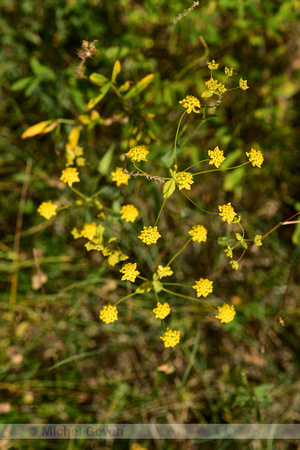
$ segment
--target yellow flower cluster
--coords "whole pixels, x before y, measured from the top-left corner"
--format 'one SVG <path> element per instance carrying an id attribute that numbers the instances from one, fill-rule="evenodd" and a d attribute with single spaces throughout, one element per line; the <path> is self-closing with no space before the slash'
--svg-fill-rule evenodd
<path id="1" fill-rule="evenodd" d="M 233 68 L 229 69 L 226 65 L 225 68 L 225 74 L 228 76 L 233 76 Z"/>
<path id="2" fill-rule="evenodd" d="M 167 276 L 170 276 L 174 273 L 173 272 L 170 267 L 170 266 L 163 267 L 162 265 L 158 265 L 158 269 L 157 272 L 160 279 Z"/>
<path id="3" fill-rule="evenodd" d="M 246 90 L 250 87 L 247 86 L 247 80 L 242 80 L 244 79 L 240 78 L 239 82 L 239 86 L 242 90 Z"/>
<path id="4" fill-rule="evenodd" d="M 170 307 L 168 303 L 164 303 L 163 306 L 161 303 L 157 303 L 157 308 L 156 308 L 152 311 L 156 314 L 156 318 L 163 319 L 169 315 L 170 313 Z"/>
<path id="5" fill-rule="evenodd" d="M 125 155 L 132 159 L 131 160 L 132 162 L 136 162 L 147 161 L 147 158 L 146 158 L 149 153 L 149 152 L 145 146 L 134 146 Z"/>
<path id="6" fill-rule="evenodd" d="M 111 173 L 112 177 L 112 181 L 116 182 L 117 186 L 119 186 L 122 184 L 128 185 L 128 180 L 130 179 L 130 175 L 127 174 L 123 172 L 123 169 L 119 167 L 117 167 L 115 171 Z"/>
<path id="7" fill-rule="evenodd" d="M 256 167 L 261 168 L 261 166 L 264 160 L 263 155 L 260 150 L 251 149 L 251 151 L 250 152 L 246 152 L 246 156 L 248 157 L 250 162 L 251 162 L 253 167 L 258 166 Z"/>
<path id="8" fill-rule="evenodd" d="M 178 102 L 183 106 L 183 107 L 187 109 L 187 113 L 189 114 L 192 112 L 196 113 L 200 113 L 200 107 L 201 109 L 200 101 L 195 97 L 191 95 L 187 95 L 186 98 Z"/>
<path id="9" fill-rule="evenodd" d="M 78 178 L 79 173 L 76 168 L 67 168 L 62 171 L 62 176 L 61 174 L 60 180 L 67 184 L 70 188 L 75 182 L 80 182 L 79 176 Z"/>
<path id="10" fill-rule="evenodd" d="M 92 224 L 85 223 L 81 232 L 81 237 L 87 238 L 89 241 L 93 240 L 96 235 L 97 231 L 97 226 L 95 222 L 91 223 Z"/>
<path id="11" fill-rule="evenodd" d="M 213 282 L 207 279 L 200 278 L 200 280 L 194 282 L 197 283 L 192 287 L 196 290 L 197 294 L 197 297 L 204 296 L 202 297 L 207 297 L 209 293 L 213 292 Z"/>
<path id="12" fill-rule="evenodd" d="M 173 347 L 179 343 L 180 339 L 180 332 L 175 330 L 174 331 L 169 328 L 167 328 L 167 330 L 164 335 L 165 336 L 160 337 L 163 341 L 166 348 L 171 347 Z"/>
<path id="13" fill-rule="evenodd" d="M 131 204 L 126 204 L 128 205 L 123 205 L 120 212 L 121 216 L 121 219 L 123 219 L 127 222 L 134 222 L 136 219 L 138 215 L 138 211 L 136 207 L 135 206 Z"/>
<path id="14" fill-rule="evenodd" d="M 256 235 L 254 238 L 254 244 L 257 246 L 261 246 L 263 245 L 261 240 L 262 238 L 262 236 L 260 235 Z"/>
<path id="15" fill-rule="evenodd" d="M 209 150 L 208 153 L 209 157 L 211 158 L 209 162 L 210 165 L 214 164 L 215 166 L 215 167 L 219 168 L 222 163 L 225 159 L 225 158 L 223 155 L 223 151 L 220 150 L 218 146 L 213 150 Z"/>
<path id="16" fill-rule="evenodd" d="M 57 214 L 56 211 L 56 210 L 58 207 L 59 206 L 54 204 L 50 201 L 46 202 L 44 202 L 39 206 L 38 210 L 37 210 L 39 214 L 48 220 L 53 216 Z"/>
<path id="17" fill-rule="evenodd" d="M 192 174 L 191 174 L 187 172 L 180 172 L 176 174 L 176 181 L 178 184 L 179 190 L 185 189 L 190 190 L 191 190 L 191 185 L 194 183 Z"/>
<path id="18" fill-rule="evenodd" d="M 207 231 L 205 227 L 201 225 L 196 225 L 192 227 L 192 229 L 187 233 L 192 236 L 192 240 L 200 243 L 202 242 L 206 242 L 207 238 Z"/>
<path id="19" fill-rule="evenodd" d="M 85 158 L 81 157 L 83 156 L 83 148 L 78 146 L 76 146 L 73 150 L 72 146 L 70 149 L 68 146 L 68 144 L 67 143 L 66 150 L 66 157 L 67 161 L 66 166 L 70 166 L 74 164 L 74 159 L 75 161 L 77 166 L 84 166 L 85 164 Z"/>
<path id="20" fill-rule="evenodd" d="M 219 307 L 221 306 L 218 307 L 219 313 L 216 317 L 217 318 L 222 321 L 220 322 L 222 323 L 227 323 L 231 322 L 236 314 L 235 310 L 233 305 L 229 306 L 229 305 L 224 303 L 223 306 Z"/>
<path id="21" fill-rule="evenodd" d="M 100 314 L 99 318 L 104 322 L 107 324 L 111 323 L 117 320 L 118 320 L 118 312 L 116 307 L 109 304 L 108 306 L 104 306 L 102 310 L 100 310 Z"/>
<path id="22" fill-rule="evenodd" d="M 212 78 L 206 82 L 205 83 L 209 90 L 212 91 L 218 91 L 219 93 L 223 93 L 227 91 L 227 89 L 224 84 L 225 83 L 218 83 L 218 81 Z"/>
<path id="23" fill-rule="evenodd" d="M 234 219 L 236 215 L 236 214 L 230 202 L 225 205 L 221 206 L 219 206 L 219 211 L 220 211 L 219 215 L 221 216 L 223 221 L 227 221 L 230 224 Z"/>
<path id="24" fill-rule="evenodd" d="M 122 281 L 127 280 L 133 282 L 134 282 L 136 278 L 140 273 L 140 272 L 136 270 L 137 264 L 138 263 L 126 263 L 120 270 L 120 272 L 124 274 L 121 279 Z"/>
<path id="25" fill-rule="evenodd" d="M 144 227 L 142 233 L 137 237 L 142 240 L 142 242 L 148 245 L 157 243 L 157 241 L 161 236 L 157 229 L 157 226 L 153 227 L 149 226 L 151 227 Z"/>
<path id="26" fill-rule="evenodd" d="M 238 270 L 239 265 L 237 261 L 236 260 L 233 260 L 229 261 L 229 263 L 233 269 Z"/>
<path id="27" fill-rule="evenodd" d="M 219 63 L 215 63 L 215 60 L 210 61 L 212 62 L 207 62 L 208 68 L 212 70 L 218 69 L 219 65 Z"/>

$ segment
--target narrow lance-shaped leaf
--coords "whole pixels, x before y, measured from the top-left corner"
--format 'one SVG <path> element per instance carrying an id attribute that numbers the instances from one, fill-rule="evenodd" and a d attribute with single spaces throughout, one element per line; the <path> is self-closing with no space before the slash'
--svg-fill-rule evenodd
<path id="1" fill-rule="evenodd" d="M 126 100 L 136 96 L 146 89 L 147 86 L 152 82 L 155 75 L 156 74 L 149 74 L 141 80 L 124 96 Z"/>
<path id="2" fill-rule="evenodd" d="M 112 73 L 112 75 L 111 79 L 112 83 L 114 83 L 118 74 L 120 73 L 121 69 L 121 65 L 119 61 L 117 60 L 114 65 Z"/>
<path id="3" fill-rule="evenodd" d="M 97 85 L 102 86 L 105 84 L 109 81 L 108 78 L 101 74 L 96 73 L 92 73 L 89 78 L 92 83 Z"/>
<path id="4" fill-rule="evenodd" d="M 97 96 L 93 98 L 88 102 L 87 107 L 89 109 L 91 109 L 104 98 L 110 88 L 111 84 L 110 82 L 109 82 L 101 88 L 100 92 Z"/>
<path id="5" fill-rule="evenodd" d="M 24 139 L 35 136 L 39 134 L 43 134 L 47 128 L 52 122 L 53 124 L 53 120 L 46 120 L 48 121 L 43 121 L 36 124 L 30 127 L 26 130 L 24 132 L 21 137 Z"/>

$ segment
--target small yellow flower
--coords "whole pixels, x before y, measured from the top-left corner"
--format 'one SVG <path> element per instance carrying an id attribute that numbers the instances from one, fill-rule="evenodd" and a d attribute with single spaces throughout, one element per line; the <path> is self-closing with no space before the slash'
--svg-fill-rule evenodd
<path id="1" fill-rule="evenodd" d="M 110 251 L 109 249 L 105 248 L 103 254 L 103 256 L 108 256 L 107 261 L 109 265 L 113 267 L 117 264 L 122 260 L 125 260 L 123 259 L 122 258 L 122 252 L 118 250 L 114 250 Z M 125 258 L 126 259 L 129 257 Z"/>
<path id="2" fill-rule="evenodd" d="M 86 223 L 84 225 L 81 234 L 81 236 L 90 240 L 90 241 L 93 240 L 96 235 L 97 231 L 97 226 L 95 222 L 94 222 L 90 224 Z"/>
<path id="3" fill-rule="evenodd" d="M 233 74 L 233 68 L 231 68 L 229 69 L 226 65 L 225 70 L 225 74 L 228 76 L 232 76 Z"/>
<path id="4" fill-rule="evenodd" d="M 71 232 L 72 236 L 73 234 L 74 239 L 79 239 L 81 236 L 81 232 L 79 232 L 79 231 L 75 226 Z"/>
<path id="5" fill-rule="evenodd" d="M 223 151 L 220 150 L 218 146 L 213 150 L 209 150 L 208 153 L 209 157 L 211 158 L 209 162 L 210 165 L 214 164 L 218 169 L 222 163 L 225 159 L 225 158 L 223 155 Z"/>
<path id="6" fill-rule="evenodd" d="M 219 215 L 221 216 L 223 221 L 227 221 L 230 224 L 234 219 L 236 215 L 236 214 L 230 202 L 226 204 L 228 205 L 219 206 L 219 211 L 220 211 Z"/>
<path id="7" fill-rule="evenodd" d="M 238 270 L 239 266 L 238 262 L 236 260 L 233 260 L 229 261 L 229 263 L 233 269 Z"/>
<path id="8" fill-rule="evenodd" d="M 214 91 L 218 89 L 218 81 L 212 78 L 206 82 L 205 83 L 209 90 Z"/>
<path id="9" fill-rule="evenodd" d="M 60 180 L 67 184 L 70 188 L 75 182 L 80 182 L 79 176 L 78 178 L 79 173 L 76 168 L 67 168 L 62 171 L 62 176 L 61 174 Z"/>
<path id="10" fill-rule="evenodd" d="M 149 153 L 149 152 L 145 146 L 134 146 L 125 155 L 132 159 L 131 160 L 132 162 L 136 162 L 147 161 L 147 158 L 146 158 Z"/>
<path id="11" fill-rule="evenodd" d="M 171 276 L 173 273 L 173 272 L 170 267 L 171 266 L 167 266 L 163 267 L 162 265 L 159 265 L 158 268 L 157 272 L 160 279 L 167 276 Z"/>
<path id="12" fill-rule="evenodd" d="M 180 339 L 180 332 L 175 330 L 174 331 L 169 328 L 167 328 L 167 330 L 164 335 L 160 337 L 163 341 L 166 348 L 171 347 L 173 347 L 179 343 Z"/>
<path id="13" fill-rule="evenodd" d="M 195 97 L 191 95 L 187 95 L 186 98 L 178 102 L 183 106 L 183 107 L 187 109 L 187 113 L 190 114 L 191 112 L 200 113 L 200 110 L 196 109 L 199 108 L 199 109 L 201 108 L 200 101 Z"/>
<path id="14" fill-rule="evenodd" d="M 264 160 L 263 155 L 260 150 L 251 149 L 251 151 L 250 152 L 246 152 L 246 156 L 249 158 L 249 162 L 251 162 L 253 167 L 257 166 L 257 167 L 261 168 L 261 166 Z"/>
<path id="15" fill-rule="evenodd" d="M 219 93 L 224 93 L 228 90 L 227 89 L 223 83 L 219 83 L 217 86 L 217 91 L 218 89 Z"/>
<path id="16" fill-rule="evenodd" d="M 219 307 L 221 306 L 218 307 L 219 313 L 216 317 L 217 319 L 221 320 L 221 323 L 227 323 L 231 322 L 236 314 L 235 309 L 233 305 L 229 306 L 229 305 L 224 303 L 223 306 Z"/>
<path id="17" fill-rule="evenodd" d="M 82 157 L 78 157 L 77 159 L 76 157 L 76 163 L 78 167 L 83 166 L 85 166 L 85 163 L 86 159 Z"/>
<path id="18" fill-rule="evenodd" d="M 123 172 L 123 169 L 119 167 L 117 167 L 115 171 L 111 173 L 112 177 L 112 181 L 114 181 L 118 184 L 116 185 L 119 186 L 122 184 L 128 185 L 128 180 L 130 179 L 130 175 L 127 174 Z"/>
<path id="19" fill-rule="evenodd" d="M 261 246 L 263 245 L 261 241 L 262 237 L 261 235 L 256 235 L 254 238 L 254 244 L 257 246 Z"/>
<path id="20" fill-rule="evenodd" d="M 185 189 L 190 190 L 191 190 L 191 185 L 194 183 L 192 174 L 191 174 L 187 172 L 180 172 L 176 174 L 176 181 L 178 184 L 179 190 Z"/>
<path id="21" fill-rule="evenodd" d="M 46 202 L 44 202 L 39 206 L 38 210 L 37 210 L 39 214 L 48 220 L 49 219 L 53 216 L 57 214 L 56 211 L 56 210 L 58 207 L 59 206 L 54 204 L 50 201 Z"/>
<path id="22" fill-rule="evenodd" d="M 142 233 L 137 237 L 142 240 L 142 242 L 147 244 L 148 245 L 157 243 L 157 241 L 161 236 L 159 232 L 158 231 L 156 226 L 152 228 L 151 226 L 149 227 L 144 227 Z"/>
<path id="23" fill-rule="evenodd" d="M 228 244 L 226 249 L 224 249 L 224 253 L 225 253 L 227 257 L 231 258 L 233 257 L 233 253 L 231 248 Z"/>
<path id="24" fill-rule="evenodd" d="M 120 272 L 124 274 L 121 279 L 122 280 L 127 280 L 133 282 L 134 282 L 136 278 L 140 273 L 139 271 L 135 270 L 137 266 L 137 263 L 126 263 L 120 270 Z"/>
<path id="25" fill-rule="evenodd" d="M 202 242 L 206 242 L 207 238 L 207 231 L 205 227 L 201 225 L 196 225 L 192 227 L 192 229 L 187 233 L 192 236 L 192 240 L 200 243 Z"/>
<path id="26" fill-rule="evenodd" d="M 246 90 L 250 87 L 247 86 L 247 80 L 243 80 L 242 77 L 239 81 L 239 86 L 242 90 Z"/>
<path id="27" fill-rule="evenodd" d="M 107 324 L 111 323 L 117 320 L 118 320 L 118 312 L 116 307 L 109 304 L 108 306 L 104 306 L 102 310 L 100 310 L 100 314 L 99 318 L 104 322 Z"/>
<path id="28" fill-rule="evenodd" d="M 194 282 L 196 283 L 193 287 L 197 292 L 197 297 L 204 296 L 202 297 L 207 297 L 208 294 L 212 292 L 213 292 L 213 282 L 207 279 L 200 278 L 200 280 Z"/>
<path id="29" fill-rule="evenodd" d="M 157 303 L 157 308 L 156 308 L 152 311 L 156 314 L 156 318 L 163 319 L 169 315 L 170 313 L 170 307 L 168 303 L 164 303 L 163 306 L 161 303 Z"/>
<path id="30" fill-rule="evenodd" d="M 135 206 L 131 204 L 126 204 L 128 205 L 123 205 L 120 212 L 121 216 L 121 219 L 123 219 L 127 222 L 134 222 L 136 219 L 138 215 L 138 211 L 136 207 Z"/>
<path id="31" fill-rule="evenodd" d="M 210 61 L 212 62 L 207 62 L 208 66 L 209 69 L 213 70 L 218 69 L 219 65 L 219 63 L 215 63 L 215 60 Z"/>

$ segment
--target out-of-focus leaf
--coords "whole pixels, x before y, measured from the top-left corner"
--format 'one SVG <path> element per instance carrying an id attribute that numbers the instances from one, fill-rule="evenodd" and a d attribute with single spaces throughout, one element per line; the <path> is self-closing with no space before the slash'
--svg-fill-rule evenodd
<path id="1" fill-rule="evenodd" d="M 127 80 L 124 84 L 119 87 L 119 92 L 126 92 L 130 87 L 130 82 L 128 81 Z"/>
<path id="2" fill-rule="evenodd" d="M 24 139 L 35 136 L 39 134 L 43 134 L 44 133 L 46 128 L 54 121 L 50 120 L 47 120 L 49 121 L 44 121 L 36 124 L 30 127 L 26 130 L 24 132 L 21 137 Z"/>
<path id="3" fill-rule="evenodd" d="M 20 79 L 13 83 L 10 88 L 12 92 L 13 91 L 16 91 L 24 89 L 33 81 L 34 77 L 30 76 L 32 77 L 28 77 Z"/>
<path id="4" fill-rule="evenodd" d="M 111 146 L 107 152 L 104 155 L 99 162 L 98 167 L 98 172 L 102 175 L 106 175 L 111 164 L 113 154 L 115 146 Z"/>
<path id="5" fill-rule="evenodd" d="M 234 190 L 241 185 L 244 176 L 245 170 L 244 166 L 239 168 L 235 169 L 227 173 L 225 177 L 223 187 L 225 191 L 232 191 Z"/>
<path id="6" fill-rule="evenodd" d="M 201 95 L 201 97 L 208 98 L 213 96 L 213 92 L 211 90 L 208 90 L 204 91 Z"/>
<path id="7" fill-rule="evenodd" d="M 30 60 L 30 64 L 33 71 L 36 76 L 43 79 L 48 80 L 54 80 L 56 79 L 56 75 L 54 71 L 46 66 L 41 64 L 36 58 L 31 58 Z"/>
<path id="8" fill-rule="evenodd" d="M 102 87 L 99 94 L 88 102 L 87 107 L 89 109 L 91 109 L 104 98 L 110 88 L 111 84 L 110 82 L 109 82 Z"/>
<path id="9" fill-rule="evenodd" d="M 111 79 L 112 83 L 114 83 L 118 74 L 120 73 L 121 69 L 121 65 L 119 61 L 117 60 L 114 65 L 112 73 L 112 75 Z"/>
<path id="10" fill-rule="evenodd" d="M 176 187 L 176 184 L 174 179 L 172 179 L 165 182 L 163 190 L 163 195 L 165 199 L 169 198 L 173 193 Z"/>
<path id="11" fill-rule="evenodd" d="M 125 99 L 129 99 L 136 96 L 146 89 L 148 85 L 152 82 L 155 75 L 156 74 L 149 74 L 141 80 L 125 95 Z"/>

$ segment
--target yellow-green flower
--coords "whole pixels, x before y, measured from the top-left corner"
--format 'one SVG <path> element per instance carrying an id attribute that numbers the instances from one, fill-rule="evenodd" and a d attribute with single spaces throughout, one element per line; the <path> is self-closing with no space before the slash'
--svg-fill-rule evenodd
<path id="1" fill-rule="evenodd" d="M 240 78 L 239 82 L 239 86 L 242 90 L 246 90 L 250 87 L 247 86 L 247 80 L 242 80 L 244 79 Z"/>
<path id="2" fill-rule="evenodd" d="M 261 241 L 262 237 L 261 235 L 256 235 L 254 238 L 254 244 L 257 246 L 261 246 L 263 245 Z"/>
<path id="3" fill-rule="evenodd" d="M 199 108 L 199 109 L 201 108 L 200 101 L 195 97 L 191 95 L 187 95 L 186 98 L 178 102 L 183 106 L 183 107 L 187 109 L 187 113 L 189 114 L 192 112 L 196 113 L 200 113 L 200 110 L 196 109 Z"/>
<path id="4" fill-rule="evenodd" d="M 111 173 L 112 177 L 112 181 L 115 181 L 118 187 L 119 186 L 122 184 L 128 185 L 128 180 L 130 179 L 130 175 L 127 174 L 123 172 L 123 169 L 119 167 L 117 167 L 115 171 Z"/>
<path id="5" fill-rule="evenodd" d="M 39 206 L 38 210 L 37 210 L 39 214 L 48 220 L 49 219 L 53 216 L 57 214 L 56 211 L 56 210 L 58 207 L 59 206 L 54 204 L 50 201 L 46 202 L 44 202 Z"/>
<path id="6" fill-rule="evenodd" d="M 224 249 L 224 253 L 225 253 L 227 257 L 232 258 L 233 254 L 233 253 L 231 248 L 228 244 L 226 249 Z"/>
<path id="7" fill-rule="evenodd" d="M 219 63 L 215 63 L 215 60 L 210 61 L 212 62 L 207 62 L 208 68 L 212 70 L 218 69 L 219 65 Z"/>
<path id="8" fill-rule="evenodd" d="M 62 176 L 61 174 L 60 180 L 67 184 L 70 188 L 75 182 L 80 182 L 79 176 L 78 178 L 79 173 L 76 168 L 67 168 L 62 171 Z"/>
<path id="9" fill-rule="evenodd" d="M 264 160 L 263 155 L 260 150 L 256 150 L 252 148 L 250 152 L 246 152 L 246 156 L 248 157 L 250 162 L 251 162 L 253 167 L 258 166 L 256 167 L 261 168 L 261 166 Z"/>
<path id="10" fill-rule="evenodd" d="M 196 225 L 192 227 L 192 229 L 187 233 L 192 236 L 192 240 L 200 243 L 202 242 L 206 242 L 207 238 L 207 231 L 205 227 L 201 225 Z"/>
<path id="11" fill-rule="evenodd" d="M 227 221 L 230 224 L 234 219 L 236 215 L 236 214 L 230 202 L 225 205 L 221 206 L 219 206 L 219 211 L 220 211 L 219 215 L 221 216 L 223 221 Z"/>
<path id="12" fill-rule="evenodd" d="M 117 250 L 110 250 L 107 248 L 105 248 L 103 252 L 102 250 L 103 256 L 108 256 L 107 261 L 109 265 L 113 267 L 121 261 L 128 259 L 128 256 L 124 255 L 121 251 Z"/>
<path id="13" fill-rule="evenodd" d="M 167 328 L 167 330 L 164 335 L 160 337 L 163 341 L 166 348 L 171 347 L 173 347 L 179 343 L 180 339 L 180 332 L 175 330 L 174 331 L 169 328 Z"/>
<path id="14" fill-rule="evenodd" d="M 204 296 L 202 297 L 207 297 L 209 293 L 213 292 L 213 281 L 211 281 L 207 279 L 200 278 L 200 280 L 194 282 L 197 283 L 192 287 L 196 290 L 197 294 L 197 297 Z"/>
<path id="15" fill-rule="evenodd" d="M 212 78 L 206 82 L 205 83 L 209 90 L 214 91 L 218 89 L 218 81 Z"/>
<path id="16" fill-rule="evenodd" d="M 229 69 L 226 65 L 225 70 L 225 74 L 228 76 L 232 76 L 233 74 L 233 68 L 231 68 Z"/>
<path id="17" fill-rule="evenodd" d="M 90 240 L 90 241 L 93 240 L 96 235 L 97 231 L 97 226 L 95 222 L 91 223 L 92 224 L 85 223 L 81 232 L 81 236 Z"/>
<path id="18" fill-rule="evenodd" d="M 211 158 L 209 162 L 210 165 L 214 164 L 218 169 L 222 163 L 225 159 L 225 158 L 223 155 L 223 151 L 220 150 L 218 146 L 213 150 L 209 150 L 208 153 L 209 157 Z"/>
<path id="19" fill-rule="evenodd" d="M 158 265 L 158 269 L 157 272 L 160 279 L 167 276 L 171 276 L 173 273 L 173 272 L 170 267 L 171 266 L 167 266 L 163 267 L 162 265 Z"/>
<path id="20" fill-rule="evenodd" d="M 236 260 L 233 260 L 229 261 L 229 263 L 233 269 L 238 270 L 239 266 L 238 262 Z"/>
<path id="21" fill-rule="evenodd" d="M 153 227 L 149 226 L 151 227 L 144 227 L 142 233 L 137 237 L 142 240 L 142 242 L 148 245 L 157 243 L 157 241 L 161 236 L 157 229 L 157 226 Z"/>
<path id="22" fill-rule="evenodd" d="M 233 305 L 229 306 L 229 305 L 224 303 L 223 306 L 219 307 L 221 306 L 218 307 L 219 313 L 216 317 L 217 319 L 221 320 L 221 323 L 227 323 L 231 322 L 236 314 L 235 309 Z"/>
<path id="23" fill-rule="evenodd" d="M 131 204 L 126 204 L 128 205 L 123 205 L 120 212 L 121 216 L 121 219 L 123 219 L 127 222 L 134 222 L 136 219 L 138 215 L 138 211 L 136 207 L 135 206 Z"/>
<path id="24" fill-rule="evenodd" d="M 78 167 L 83 166 L 85 166 L 85 163 L 86 159 L 82 157 L 78 157 L 77 159 L 76 157 L 76 163 Z"/>
<path id="25" fill-rule="evenodd" d="M 136 147 L 132 147 L 125 155 L 132 159 L 131 160 L 132 162 L 136 162 L 147 161 L 147 160 L 146 156 L 150 153 L 149 152 L 145 146 L 134 146 Z"/>
<path id="26" fill-rule="evenodd" d="M 191 185 L 194 183 L 192 174 L 191 174 L 187 172 L 180 172 L 176 174 L 176 181 L 180 190 L 184 189 L 191 190 Z"/>
<path id="27" fill-rule="evenodd" d="M 72 236 L 73 234 L 74 239 L 79 239 L 81 236 L 81 232 L 79 232 L 79 231 L 75 226 L 71 232 Z"/>
<path id="28" fill-rule="evenodd" d="M 126 263 L 120 270 L 120 272 L 124 274 L 121 279 L 122 280 L 127 280 L 133 282 L 134 282 L 136 278 L 140 273 L 140 272 L 136 270 L 137 264 L 138 263 Z"/>
<path id="29" fill-rule="evenodd" d="M 104 306 L 102 310 L 100 310 L 100 314 L 99 318 L 104 322 L 107 324 L 111 323 L 117 320 L 118 320 L 118 312 L 116 307 L 109 304 L 108 306 Z"/>
<path id="30" fill-rule="evenodd" d="M 160 304 L 162 303 L 157 303 L 157 308 L 156 308 L 152 311 L 156 314 L 156 318 L 163 319 L 169 315 L 170 313 L 170 307 L 168 303 Z"/>

